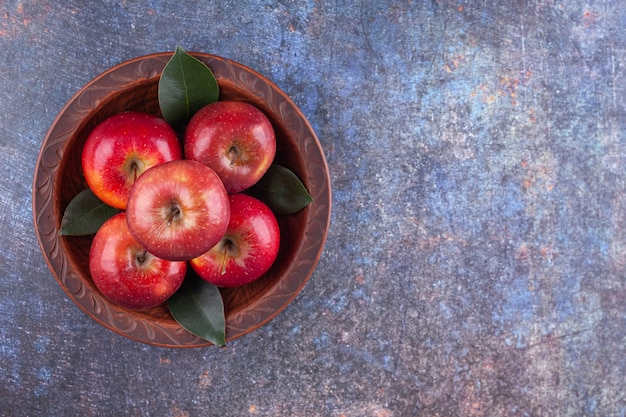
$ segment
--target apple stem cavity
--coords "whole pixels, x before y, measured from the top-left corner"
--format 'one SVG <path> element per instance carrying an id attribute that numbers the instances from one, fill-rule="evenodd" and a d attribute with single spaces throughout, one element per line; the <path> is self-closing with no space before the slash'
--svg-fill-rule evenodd
<path id="1" fill-rule="evenodd" d="M 169 212 L 167 214 L 166 219 L 166 223 L 169 228 L 173 223 L 180 221 L 180 220 L 182 216 L 182 211 L 179 204 L 176 202 L 172 202 Z"/>
<path id="2" fill-rule="evenodd" d="M 224 237 L 222 241 L 221 247 L 222 263 L 221 275 L 226 274 L 226 266 L 228 262 L 231 258 L 237 258 L 240 252 L 238 244 L 232 239 L 228 237 Z"/>
<path id="3" fill-rule="evenodd" d="M 133 156 L 127 163 L 126 167 L 126 171 L 129 176 L 132 176 L 132 180 L 133 184 L 141 174 L 145 166 L 145 164 L 139 159 Z"/>
<path id="4" fill-rule="evenodd" d="M 138 265 L 142 266 L 145 263 L 148 256 L 148 252 L 144 250 L 145 251 L 138 252 L 136 255 L 136 260 L 138 264 Z"/>
<path id="5" fill-rule="evenodd" d="M 242 163 L 246 163 L 246 159 L 244 154 L 237 146 L 233 145 L 229 148 L 227 155 L 227 156 L 230 160 L 230 166 L 232 167 Z"/>
<path id="6" fill-rule="evenodd" d="M 136 181 L 138 177 L 138 172 L 139 168 L 137 163 L 135 162 L 132 163 L 133 177 L 133 183 L 136 182 Z"/>

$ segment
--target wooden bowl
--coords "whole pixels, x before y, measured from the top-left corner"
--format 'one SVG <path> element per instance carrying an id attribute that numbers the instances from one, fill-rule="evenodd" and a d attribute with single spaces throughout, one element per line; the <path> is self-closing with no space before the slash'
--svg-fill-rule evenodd
<path id="1" fill-rule="evenodd" d="M 88 265 L 89 248 L 93 237 L 60 237 L 58 233 L 63 213 L 71 199 L 87 186 L 81 169 L 81 152 L 89 132 L 100 122 L 112 115 L 123 111 L 134 110 L 160 115 L 157 94 L 159 75 L 173 53 L 159 53 L 133 59 L 109 69 L 84 86 L 59 113 L 44 139 L 38 158 L 33 185 L 33 212 L 36 232 L 42 252 L 51 271 L 67 295 L 94 320 L 113 331 L 131 339 L 153 345 L 172 347 L 200 347 L 212 344 L 189 333 L 172 318 L 166 304 L 144 311 L 133 311 L 116 305 L 100 294 L 90 276 Z M 318 139 L 304 116 L 290 98 L 268 79 L 241 64 L 212 55 L 192 53 L 214 72 L 220 87 L 220 98 L 249 102 L 264 111 L 276 129 L 277 151 L 275 162 L 289 168 L 297 174 L 314 198 L 313 203 L 294 215 L 278 217 L 281 241 L 278 257 L 272 268 L 260 279 L 246 286 L 222 290 L 226 319 L 226 340 L 232 340 L 258 328 L 268 322 L 286 307 L 301 290 L 315 269 L 325 242 L 330 221 L 331 190 L 327 164 Z"/>

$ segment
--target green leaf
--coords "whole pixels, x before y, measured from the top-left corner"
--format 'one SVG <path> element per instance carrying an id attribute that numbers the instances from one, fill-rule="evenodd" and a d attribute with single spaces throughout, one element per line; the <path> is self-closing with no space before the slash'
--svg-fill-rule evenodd
<path id="1" fill-rule="evenodd" d="M 180 289 L 167 301 L 171 314 L 178 323 L 191 333 L 216 345 L 221 346 L 225 344 L 225 316 L 223 302 L 219 289 L 215 286 L 199 278 L 194 272 L 190 271 Z"/>
<path id="2" fill-rule="evenodd" d="M 85 189 L 73 198 L 68 205 L 64 213 L 61 224 L 59 235 L 70 236 L 79 236 L 95 234 L 103 223 L 111 217 L 120 211 L 104 203 L 89 189 Z"/>
<path id="3" fill-rule="evenodd" d="M 186 125 L 195 112 L 204 106 L 218 100 L 219 92 L 219 86 L 212 71 L 202 62 L 186 52 L 179 46 L 164 68 L 162 72 L 158 87 L 158 98 L 161 111 L 165 120 L 177 129 Z"/>
<path id="4" fill-rule="evenodd" d="M 267 204 L 274 213 L 280 215 L 285 215 L 292 214 L 304 208 L 313 201 L 312 197 L 299 179 L 292 171 L 285 167 L 275 164 L 273 164 L 259 181 L 255 185 L 248 189 L 246 193 L 255 197 Z"/>

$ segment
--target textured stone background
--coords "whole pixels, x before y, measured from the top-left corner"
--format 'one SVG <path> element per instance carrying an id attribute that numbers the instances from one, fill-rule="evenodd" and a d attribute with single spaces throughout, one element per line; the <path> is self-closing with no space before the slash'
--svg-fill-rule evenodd
<path id="1" fill-rule="evenodd" d="M 625 107 L 626 9 L 620 0 L 590 1 L 347 1 L 166 1 L 0 0 L 0 235 L 0 416 L 375 416 L 626 416 L 626 112 Z M 46 131 L 60 109 L 79 88 L 108 67 L 139 55 L 172 50 L 179 44 L 188 50 L 206 52 L 234 59 L 269 77 L 298 104 L 318 134 L 328 160 L 334 193 L 332 222 L 321 263 L 300 296 L 270 324 L 219 349 L 175 350 L 152 347 L 125 339 L 94 323 L 67 298 L 45 265 L 32 230 L 31 183 L 37 155 Z"/>

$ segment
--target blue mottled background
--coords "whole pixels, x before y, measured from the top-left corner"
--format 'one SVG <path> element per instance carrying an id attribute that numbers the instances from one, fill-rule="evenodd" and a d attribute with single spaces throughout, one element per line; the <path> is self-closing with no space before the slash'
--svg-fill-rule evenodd
<path id="1" fill-rule="evenodd" d="M 626 413 L 626 78 L 626 8 L 621 0 L 439 1 L 170 1 L 0 0 L 0 228 L 0 416 L 329 416 L 333 417 L 450 416 L 581 416 L 624 417 Z M 332 222 L 320 265 L 303 291 L 285 311 L 266 326 L 229 344 L 225 349 L 169 350 L 132 342 L 94 323 L 66 297 L 48 270 L 36 242 L 31 213 L 31 184 L 38 150 L 55 115 L 78 89 L 106 68 L 139 55 L 172 50 L 179 44 L 188 50 L 206 52 L 234 59 L 266 75 L 295 100 L 318 134 L 327 158 L 334 192 Z"/>

